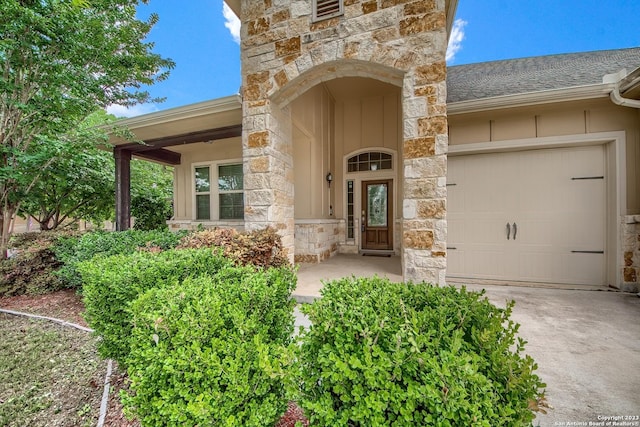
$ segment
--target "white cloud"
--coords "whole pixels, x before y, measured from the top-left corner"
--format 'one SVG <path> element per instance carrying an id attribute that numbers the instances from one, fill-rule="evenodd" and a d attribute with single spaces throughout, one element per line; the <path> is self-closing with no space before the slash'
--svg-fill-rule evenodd
<path id="1" fill-rule="evenodd" d="M 112 114 L 119 118 L 124 117 L 133 117 L 142 115 L 158 111 L 157 105 L 153 104 L 139 104 L 129 107 L 117 104 L 112 104 L 106 108 L 107 113 Z"/>
<path id="2" fill-rule="evenodd" d="M 223 3 L 223 15 L 225 19 L 225 27 L 230 31 L 231 35 L 236 43 L 240 44 L 240 35 L 241 23 L 239 19 L 235 14 L 224 1 Z"/>
<path id="3" fill-rule="evenodd" d="M 446 61 L 449 62 L 453 61 L 456 54 L 462 47 L 462 42 L 465 36 L 464 28 L 467 22 L 461 19 L 456 19 L 453 25 L 446 54 Z"/>

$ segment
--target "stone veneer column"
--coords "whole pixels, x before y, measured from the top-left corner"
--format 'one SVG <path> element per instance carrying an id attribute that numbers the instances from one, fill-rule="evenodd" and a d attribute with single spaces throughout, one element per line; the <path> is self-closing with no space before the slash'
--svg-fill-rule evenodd
<path id="1" fill-rule="evenodd" d="M 404 181 L 403 214 L 403 272 L 405 280 L 418 281 L 445 284 L 447 227 L 446 218 L 446 183 L 448 139 L 446 111 L 446 66 L 443 60 L 428 66 L 418 67 L 411 73 L 406 74 L 403 92 L 403 108 L 404 132 L 403 155 Z"/>
<path id="2" fill-rule="evenodd" d="M 294 214 L 293 153 L 291 120 L 288 109 L 282 110 L 265 99 L 263 103 L 244 102 L 243 137 L 245 208 L 245 229 L 250 230 L 259 229 L 270 226 L 276 229 L 281 236 L 283 245 L 287 249 L 290 262 L 294 262 Z"/>
<path id="3" fill-rule="evenodd" d="M 287 109 L 288 103 L 315 85 L 336 78 L 354 76 L 377 79 L 402 87 L 403 153 L 402 170 L 398 176 L 404 183 L 402 233 L 404 278 L 408 280 L 444 283 L 446 264 L 446 159 L 447 143 L 446 96 L 446 20 L 444 0 L 344 0 L 344 16 L 312 23 L 312 1 L 242 0 L 242 13 L 243 137 L 246 205 L 245 220 L 247 229 L 271 225 L 279 230 L 292 256 L 294 246 L 292 149 L 290 115 Z"/>

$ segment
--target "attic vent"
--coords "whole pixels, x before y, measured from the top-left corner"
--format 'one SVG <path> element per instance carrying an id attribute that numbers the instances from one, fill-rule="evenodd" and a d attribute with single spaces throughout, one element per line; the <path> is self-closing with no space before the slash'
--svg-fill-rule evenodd
<path id="1" fill-rule="evenodd" d="M 313 0 L 313 21 L 317 21 L 326 19 L 341 15 L 343 14 L 343 0 Z"/>

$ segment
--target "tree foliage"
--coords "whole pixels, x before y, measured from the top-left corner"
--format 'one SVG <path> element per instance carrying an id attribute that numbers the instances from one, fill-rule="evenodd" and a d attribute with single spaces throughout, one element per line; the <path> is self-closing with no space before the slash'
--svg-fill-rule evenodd
<path id="1" fill-rule="evenodd" d="M 172 202 L 173 198 L 173 168 L 146 161 L 134 159 L 131 163 L 131 214 L 135 219 L 134 228 L 141 230 L 152 230 L 166 227 L 166 222 L 173 214 Z"/>
<path id="2" fill-rule="evenodd" d="M 3 0 L 0 4 L 0 224 L 1 229 L 0 256 L 5 256 L 9 233 L 9 224 L 24 199 L 33 191 L 42 174 L 64 151 L 64 144 L 70 142 L 67 137 L 90 113 L 112 104 L 130 105 L 152 101 L 149 94 L 142 87 L 165 79 L 174 63 L 152 52 L 153 44 L 143 41 L 159 17 L 153 15 L 144 22 L 135 17 L 138 0 Z"/>
<path id="3" fill-rule="evenodd" d="M 102 109 L 91 115 L 75 129 L 65 135 L 67 142 L 59 143 L 59 152 L 41 173 L 40 178 L 34 183 L 33 190 L 22 199 L 19 215 L 25 217 L 32 217 L 39 223 L 41 231 L 56 229 L 64 223 L 69 224 L 81 219 L 97 224 L 113 217 L 114 191 L 114 162 L 112 154 L 97 147 L 96 142 L 106 142 L 106 132 L 96 126 L 116 119 L 106 114 Z"/>
<path id="4" fill-rule="evenodd" d="M 106 144 L 108 136 L 104 125 L 116 121 L 115 117 L 100 110 L 92 114 L 75 129 L 65 135 L 65 142 L 60 142 L 58 154 L 41 173 L 32 190 L 21 202 L 19 215 L 25 218 L 32 217 L 38 222 L 41 230 L 52 230 L 64 225 L 72 225 L 83 219 L 97 225 L 114 217 L 115 168 L 113 156 L 106 146 L 98 147 L 98 143 Z M 171 168 L 142 160 L 134 160 L 131 164 L 131 188 L 132 198 L 131 207 L 137 229 L 150 230 L 164 227 L 172 212 L 173 175 Z M 34 149 L 42 147 L 34 145 Z"/>

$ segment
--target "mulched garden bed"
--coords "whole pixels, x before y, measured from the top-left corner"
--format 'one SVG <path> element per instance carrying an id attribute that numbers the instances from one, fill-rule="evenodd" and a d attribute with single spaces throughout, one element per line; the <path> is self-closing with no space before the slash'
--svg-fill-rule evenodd
<path id="1" fill-rule="evenodd" d="M 9 297 L 0 297 L 0 308 L 55 318 L 78 324 L 82 326 L 88 326 L 82 316 L 84 309 L 81 296 L 72 290 L 62 290 L 42 295 L 24 295 Z M 120 390 L 126 387 L 126 374 L 118 371 L 117 364 L 114 363 L 114 370 L 110 381 L 111 385 L 111 390 L 109 398 L 107 416 L 104 423 L 104 427 L 140 427 L 139 421 L 128 421 L 122 411 L 122 407 L 118 397 Z M 293 402 L 289 402 L 287 411 L 275 427 L 294 427 L 297 421 L 301 421 L 303 426 L 308 426 L 308 422 L 304 416 L 302 410 Z M 93 395 L 101 396 L 101 379 L 97 388 L 95 382 L 86 385 Z M 95 402 L 91 405 L 95 407 Z"/>

